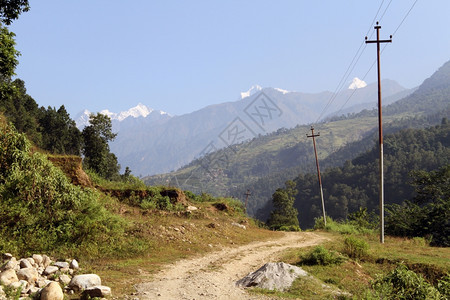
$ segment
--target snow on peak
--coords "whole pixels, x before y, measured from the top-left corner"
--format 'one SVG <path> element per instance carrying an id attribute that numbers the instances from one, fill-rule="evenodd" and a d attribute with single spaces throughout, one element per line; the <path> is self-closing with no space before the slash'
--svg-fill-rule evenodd
<path id="1" fill-rule="evenodd" d="M 240 98 L 243 99 L 248 97 L 262 90 L 262 87 L 258 85 L 254 85 L 246 92 L 241 92 L 240 94 Z"/>
<path id="2" fill-rule="evenodd" d="M 348 88 L 349 89 L 356 89 L 363 88 L 367 86 L 366 82 L 363 82 L 365 81 L 358 79 L 360 78 L 355 77 L 352 81 Z"/>
<path id="3" fill-rule="evenodd" d="M 115 119 L 121 121 L 131 116 L 132 117 L 136 118 L 141 117 L 145 117 L 149 115 L 149 114 L 154 110 L 146 106 L 141 103 L 140 102 L 137 106 L 133 107 L 126 111 L 121 112 L 117 115 Z"/>
<path id="4" fill-rule="evenodd" d="M 291 92 L 283 89 L 278 88 L 274 88 L 275 90 L 282 93 L 282 94 L 286 94 Z"/>

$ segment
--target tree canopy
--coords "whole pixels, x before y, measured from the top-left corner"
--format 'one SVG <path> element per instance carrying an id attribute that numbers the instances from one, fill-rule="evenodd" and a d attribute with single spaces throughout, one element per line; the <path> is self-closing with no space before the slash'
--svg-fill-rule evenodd
<path id="1" fill-rule="evenodd" d="M 19 15 L 23 12 L 27 12 L 30 8 L 28 0 L 0 0 L 0 20 L 3 24 L 8 25 L 10 25 L 14 20 L 18 19 Z"/>

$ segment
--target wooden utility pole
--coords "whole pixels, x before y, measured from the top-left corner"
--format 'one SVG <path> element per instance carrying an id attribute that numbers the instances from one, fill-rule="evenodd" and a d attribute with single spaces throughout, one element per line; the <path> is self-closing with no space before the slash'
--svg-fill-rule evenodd
<path id="1" fill-rule="evenodd" d="M 320 193 L 322 205 L 323 215 L 324 224 L 326 227 L 326 218 L 324 202 L 323 194 L 322 183 L 321 178 L 319 165 L 317 152 L 316 147 L 315 137 L 321 136 L 320 135 L 320 133 L 316 134 L 314 134 L 314 128 L 312 125 L 311 128 L 312 133 L 311 135 L 307 135 L 308 138 L 311 137 L 313 138 L 313 142 L 315 155 L 316 163 L 318 178 L 319 185 L 320 189 Z"/>
<path id="2" fill-rule="evenodd" d="M 379 148 L 380 152 L 379 167 L 380 184 L 379 191 L 379 199 L 380 221 L 380 243 L 384 243 L 384 178 L 383 155 L 383 141 L 382 118 L 381 90 L 380 64 L 380 43 L 388 43 L 392 42 L 392 34 L 389 40 L 380 40 L 379 31 L 381 27 L 377 21 L 374 29 L 376 29 L 377 35 L 377 40 L 367 40 L 367 35 L 365 38 L 365 43 L 377 43 L 377 60 L 378 82 L 378 112 L 379 134 Z"/>
<path id="3" fill-rule="evenodd" d="M 246 195 L 245 208 L 247 213 L 248 209 L 248 205 L 247 207 L 248 203 L 248 198 L 251 194 L 250 190 L 248 189 L 246 193 L 243 195 Z"/>

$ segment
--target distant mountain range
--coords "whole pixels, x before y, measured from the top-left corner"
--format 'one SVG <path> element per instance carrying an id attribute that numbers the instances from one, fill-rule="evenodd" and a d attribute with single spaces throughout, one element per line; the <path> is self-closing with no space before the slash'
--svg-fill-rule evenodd
<path id="1" fill-rule="evenodd" d="M 255 85 L 246 92 L 241 92 L 238 100 L 209 106 L 194 112 L 179 116 L 172 116 L 167 113 L 152 109 L 142 104 L 136 106 L 125 112 L 115 113 L 105 110 L 101 112 L 111 117 L 114 131 L 118 133 L 117 138 L 111 144 L 111 151 L 116 154 L 122 167 L 128 166 L 135 175 L 142 176 L 168 172 L 179 168 L 193 160 L 213 151 L 284 128 L 292 128 L 298 125 L 308 124 L 332 115 L 357 112 L 375 107 L 377 100 L 377 84 L 368 84 L 355 78 L 348 88 L 335 95 L 331 92 L 307 93 L 288 91 L 278 88 L 265 88 Z M 392 80 L 383 80 L 383 94 L 386 104 L 400 99 L 411 92 Z M 77 126 L 82 127 L 86 125 L 90 112 L 84 111 L 76 117 Z"/>
<path id="2" fill-rule="evenodd" d="M 280 129 L 272 133 L 258 137 L 250 141 L 207 154 L 174 172 L 146 177 L 145 182 L 150 185 L 168 185 L 180 187 L 198 193 L 206 192 L 218 196 L 231 196 L 245 201 L 245 193 L 250 189 L 251 195 L 248 200 L 248 213 L 265 221 L 271 209 L 264 206 L 271 204 L 270 199 L 276 189 L 283 186 L 286 180 L 293 179 L 301 174 L 312 174 L 313 181 L 316 185 L 315 176 L 316 169 L 312 140 L 305 136 L 311 133 L 309 124 L 289 129 Z M 405 128 L 423 128 L 441 123 L 444 118 L 450 119 L 450 60 L 421 84 L 414 92 L 391 104 L 384 97 L 383 120 L 385 134 L 393 133 Z M 316 132 L 320 132 L 320 137 L 316 139 L 321 169 L 324 173 L 329 168 L 341 166 L 358 155 L 371 149 L 376 142 L 378 129 L 377 110 L 373 109 L 345 116 L 340 115 L 314 124 Z M 385 149 L 394 149 L 398 146 L 391 140 Z M 383 91 L 388 90 L 388 85 L 383 83 Z M 406 90 L 395 95 L 409 94 Z M 299 190 L 299 194 L 310 192 Z M 357 91 L 364 91 L 370 85 Z M 392 171 L 388 165 L 385 170 Z M 372 176 L 376 173 L 364 175 Z M 334 182 L 327 182 L 332 186 Z M 328 179 L 323 177 L 324 182 Z M 411 165 L 411 169 L 416 167 Z"/>

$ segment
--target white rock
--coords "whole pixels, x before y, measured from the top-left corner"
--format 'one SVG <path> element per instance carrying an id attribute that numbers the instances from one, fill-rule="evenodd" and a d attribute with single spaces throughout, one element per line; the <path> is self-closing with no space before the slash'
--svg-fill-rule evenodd
<path id="1" fill-rule="evenodd" d="M 26 288 L 27 284 L 27 282 L 23 280 L 19 280 L 21 281 L 14 282 L 9 285 L 9 287 L 11 287 L 15 289 L 22 288 Z"/>
<path id="2" fill-rule="evenodd" d="M 16 272 L 17 276 L 19 279 L 20 280 L 25 280 L 29 283 L 33 285 L 34 285 L 37 280 L 39 276 L 39 275 L 36 269 L 32 268 L 23 268 Z"/>
<path id="3" fill-rule="evenodd" d="M 188 206 L 187 209 L 189 211 L 193 211 L 198 210 L 198 208 L 194 206 Z"/>
<path id="4" fill-rule="evenodd" d="M 26 258 L 30 263 L 34 268 L 36 266 L 36 262 L 35 261 L 32 257 L 27 257 L 29 258 Z"/>
<path id="5" fill-rule="evenodd" d="M 42 266 L 45 268 L 51 264 L 51 259 L 46 255 L 41 256 L 43 257 Z"/>
<path id="6" fill-rule="evenodd" d="M 69 284 L 69 288 L 75 291 L 79 291 L 95 286 L 100 286 L 101 284 L 101 280 L 99 276 L 95 274 L 83 274 L 81 275 L 77 275 L 73 277 Z"/>
<path id="7" fill-rule="evenodd" d="M 79 262 L 78 264 L 77 260 L 73 259 L 71 262 L 69 267 L 71 268 L 69 269 L 75 269 L 73 270 L 79 269 Z"/>
<path id="8" fill-rule="evenodd" d="M 56 263 L 52 264 L 60 269 L 65 268 L 69 268 L 69 263 L 65 262 L 64 262 L 58 261 L 60 262 L 54 262 Z"/>
<path id="9" fill-rule="evenodd" d="M 300 276 L 308 276 L 308 273 L 302 269 L 298 267 L 294 266 L 281 262 L 277 263 L 268 263 L 266 264 L 256 271 L 249 274 L 240 280 L 236 282 L 236 285 L 242 287 L 248 287 L 255 286 L 260 288 L 272 290 L 276 289 L 279 290 L 283 290 L 290 287 L 295 279 Z"/>
<path id="10" fill-rule="evenodd" d="M 12 257 L 13 259 L 13 255 L 10 253 L 3 253 L 2 256 L 3 259 L 6 260 L 10 260 Z"/>
<path id="11" fill-rule="evenodd" d="M 82 295 L 87 296 L 87 295 L 92 298 L 97 297 L 101 297 L 99 298 L 110 296 L 111 294 L 111 288 L 106 286 L 95 286 L 85 289 L 82 294 Z"/>
<path id="12" fill-rule="evenodd" d="M 33 258 L 35 262 L 38 266 L 42 266 L 43 258 L 43 256 L 38 254 L 33 254 L 32 258 Z"/>
<path id="13" fill-rule="evenodd" d="M 38 293 L 41 289 L 37 287 L 33 286 L 29 287 L 29 288 L 27 292 L 27 294 L 32 295 L 30 294 Z"/>
<path id="14" fill-rule="evenodd" d="M 18 282 L 19 280 L 14 269 L 8 269 L 0 273 L 0 283 L 1 283 L 7 286 L 14 282 Z"/>
<path id="15" fill-rule="evenodd" d="M 62 300 L 64 299 L 64 295 L 62 290 L 60 286 L 57 282 L 52 282 L 44 288 L 42 289 L 41 293 L 40 300 Z"/>
<path id="16" fill-rule="evenodd" d="M 235 226 L 241 228 L 245 230 L 246 230 L 246 226 L 235 222 L 234 222 L 230 225 Z"/>
<path id="17" fill-rule="evenodd" d="M 31 262 L 27 259 L 21 259 L 19 262 L 20 268 L 32 268 L 33 266 Z"/>
<path id="18" fill-rule="evenodd" d="M 15 257 L 13 257 L 7 262 L 6 263 L 6 264 L 2 266 L 1 270 L 16 269 L 16 268 L 18 264 L 18 263 Z"/>
<path id="19" fill-rule="evenodd" d="M 47 266 L 44 271 L 43 274 L 46 275 L 50 275 L 55 273 L 60 269 L 56 266 Z"/>
<path id="20" fill-rule="evenodd" d="M 69 284 L 71 280 L 70 276 L 66 275 L 67 274 L 63 274 L 59 276 L 59 281 L 65 286 Z"/>

